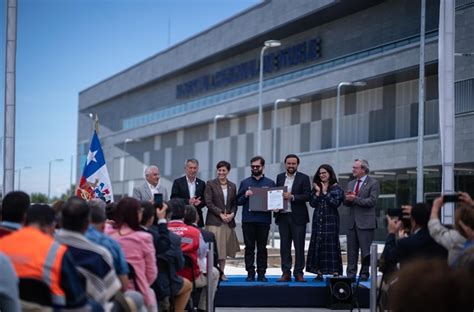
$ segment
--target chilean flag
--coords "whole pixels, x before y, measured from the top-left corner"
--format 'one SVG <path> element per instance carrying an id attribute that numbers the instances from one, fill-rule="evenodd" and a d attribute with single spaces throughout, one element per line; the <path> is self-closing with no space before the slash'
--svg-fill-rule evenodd
<path id="1" fill-rule="evenodd" d="M 86 200 L 89 200 L 94 198 L 98 198 L 106 202 L 106 203 L 113 202 L 113 194 L 112 187 L 105 160 L 102 148 L 98 137 L 96 131 L 94 131 L 86 162 L 80 182 L 76 192 L 76 195 Z"/>

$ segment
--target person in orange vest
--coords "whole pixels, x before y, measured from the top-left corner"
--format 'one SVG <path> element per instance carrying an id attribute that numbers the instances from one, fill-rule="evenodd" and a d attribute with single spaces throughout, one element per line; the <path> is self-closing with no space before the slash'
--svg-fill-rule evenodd
<path id="1" fill-rule="evenodd" d="M 53 235 L 55 227 L 55 214 L 52 208 L 47 205 L 41 204 L 34 204 L 27 211 L 25 227 L 18 230 L 0 239 L 0 251 L 7 255 L 12 263 L 17 275 L 20 280 L 23 278 L 37 279 L 44 282 L 49 288 L 51 292 L 52 305 L 56 307 L 62 307 L 75 308 L 82 307 L 88 304 L 85 289 L 81 283 L 81 279 L 75 267 L 73 259 L 66 246 L 60 244 L 54 240 Z"/>

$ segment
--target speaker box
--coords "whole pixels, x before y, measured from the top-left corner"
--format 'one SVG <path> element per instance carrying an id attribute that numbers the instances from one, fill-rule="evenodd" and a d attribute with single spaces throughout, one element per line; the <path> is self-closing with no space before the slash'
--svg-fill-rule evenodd
<path id="1" fill-rule="evenodd" d="M 346 277 L 332 277 L 326 279 L 326 283 L 329 290 L 329 297 L 327 303 L 327 308 L 333 310 L 346 310 L 352 308 L 353 300 L 353 292 L 352 288 L 351 279 Z"/>

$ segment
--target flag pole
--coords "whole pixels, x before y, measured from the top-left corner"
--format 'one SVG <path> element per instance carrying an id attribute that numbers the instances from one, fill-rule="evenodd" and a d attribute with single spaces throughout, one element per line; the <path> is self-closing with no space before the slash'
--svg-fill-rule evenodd
<path id="1" fill-rule="evenodd" d="M 95 130 L 98 136 L 99 132 L 99 121 L 98 114 L 95 114 L 95 118 L 94 120 L 95 126 Z"/>

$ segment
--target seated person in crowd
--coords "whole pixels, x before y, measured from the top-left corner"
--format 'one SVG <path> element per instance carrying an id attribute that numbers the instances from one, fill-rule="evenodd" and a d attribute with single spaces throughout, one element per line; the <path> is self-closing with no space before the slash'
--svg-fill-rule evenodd
<path id="1" fill-rule="evenodd" d="M 97 198 L 89 201 L 87 203 L 91 211 L 91 222 L 85 234 L 86 238 L 95 243 L 107 249 L 110 253 L 113 259 L 114 268 L 121 283 L 121 292 L 118 292 L 115 298 L 119 302 L 124 303 L 129 307 L 136 307 L 139 311 L 143 305 L 144 307 L 143 297 L 139 292 L 132 290 L 128 290 L 128 285 L 129 281 L 128 277 L 129 271 L 128 265 L 121 247 L 118 242 L 103 233 L 105 227 L 106 217 L 106 203 L 102 200 Z M 123 293 L 125 297 L 119 296 Z"/>
<path id="2" fill-rule="evenodd" d="M 18 312 L 22 311 L 21 310 L 19 298 L 18 279 L 9 258 L 0 252 L 0 311 Z"/>
<path id="3" fill-rule="evenodd" d="M 206 255 L 201 254 L 206 252 L 206 247 L 200 231 L 196 228 L 188 225 L 184 223 L 185 209 L 185 204 L 183 200 L 176 198 L 169 201 L 171 212 L 171 219 L 168 223 L 169 230 L 180 236 L 182 240 L 181 247 L 183 253 L 191 258 L 192 262 L 192 268 L 186 267 L 182 270 L 178 272 L 178 274 L 190 280 L 194 279 L 196 287 L 203 288 L 202 292 L 205 294 L 201 296 L 198 306 L 199 310 L 206 310 L 207 302 L 207 277 L 201 267 L 198 263 L 198 259 Z M 215 275 L 213 271 L 212 282 L 212 296 L 211 300 L 213 300 L 217 287 L 219 274 Z"/>
<path id="4" fill-rule="evenodd" d="M 450 229 L 441 224 L 439 217 L 441 208 L 444 204 L 442 195 L 434 200 L 428 225 L 429 233 L 436 242 L 448 250 L 448 263 L 452 264 L 462 252 L 465 247 L 466 239 L 461 233 L 463 229 L 460 229 L 459 221 L 469 222 L 468 218 L 462 218 L 465 220 L 461 220 L 461 217 L 465 216 L 467 217 L 467 214 L 463 213 L 464 209 L 456 209 L 455 225 L 455 229 Z M 458 204 L 460 207 L 472 205 L 472 199 L 467 193 L 461 192 L 459 195 L 460 202 Z"/>
<path id="5" fill-rule="evenodd" d="M 396 235 L 402 228 L 402 221 L 398 219 L 393 219 L 387 216 L 387 229 L 389 234 L 386 240 L 385 247 L 382 254 L 387 269 L 385 273 L 391 273 L 389 271 L 393 271 L 398 263 L 402 266 L 406 263 L 415 259 L 420 258 L 430 259 L 434 258 L 447 259 L 447 250 L 435 242 L 428 232 L 427 224 L 430 216 L 430 207 L 423 203 L 417 203 L 414 207 L 408 206 L 403 206 L 404 211 L 410 219 L 411 231 L 407 237 L 397 239 Z"/>
<path id="6" fill-rule="evenodd" d="M 82 275 L 86 282 L 86 291 L 89 296 L 105 308 L 121 287 L 120 281 L 117 276 L 113 264 L 113 259 L 110 252 L 105 248 L 88 240 L 84 234 L 88 228 L 90 217 L 90 209 L 86 201 L 78 197 L 73 196 L 64 205 L 62 209 L 62 228 L 57 231 L 55 237 L 57 241 L 68 246 L 75 261 L 77 269 Z"/>
<path id="7" fill-rule="evenodd" d="M 147 201 L 140 201 L 141 208 L 143 209 L 142 216 L 140 223 L 140 228 L 144 231 L 149 233 L 152 235 L 155 248 L 156 255 L 163 254 L 170 246 L 169 231 L 167 227 L 166 213 L 167 207 L 159 208 L 155 208 L 151 202 Z M 156 226 L 152 227 L 153 224 L 156 224 Z M 155 223 L 155 218 L 157 219 Z"/>
<path id="8" fill-rule="evenodd" d="M 75 265 L 72 253 L 66 246 L 60 244 L 54 240 L 53 235 L 55 228 L 55 213 L 48 205 L 36 204 L 29 207 L 26 217 L 26 226 L 15 232 L 7 236 L 0 239 L 0 250 L 9 257 L 13 265 L 18 278 L 23 278 L 38 279 L 48 285 L 51 292 L 52 304 L 56 307 L 79 308 L 84 307 L 87 303 L 86 293 L 80 277 Z M 50 268 L 50 275 L 43 274 L 45 268 Z M 28 259 L 28 261 L 22 261 L 22 259 Z"/>
<path id="9" fill-rule="evenodd" d="M 21 228 L 25 221 L 26 215 L 27 210 L 30 205 L 30 200 L 29 196 L 25 193 L 20 191 L 14 191 L 9 193 L 3 198 L 2 205 L 1 213 L 0 230 L 0 238 L 9 234 Z"/>
<path id="10" fill-rule="evenodd" d="M 117 241 L 121 246 L 128 264 L 134 271 L 134 279 L 130 281 L 128 287 L 137 290 L 143 295 L 145 304 L 149 311 L 157 311 L 156 297 L 151 287 L 157 276 L 156 254 L 152 235 L 143 231 L 140 226 L 143 210 L 138 200 L 131 197 L 125 197 L 118 202 L 114 223 L 105 227 L 105 233 Z"/>
<path id="11" fill-rule="evenodd" d="M 187 279 L 180 276 L 176 273 L 184 268 L 184 260 L 181 248 L 181 237 L 172 232 L 169 232 L 170 246 L 166 251 L 156 256 L 161 258 L 168 263 L 169 272 L 163 272 L 159 266 L 158 278 L 152 286 L 155 290 L 155 292 L 160 303 L 160 309 L 167 310 L 171 309 L 169 297 L 173 295 L 174 303 L 174 311 L 184 311 L 192 290 L 192 283 Z M 163 202 L 163 209 L 154 209 L 156 213 L 154 224 L 151 225 L 150 230 L 157 231 L 157 227 L 162 226 L 157 223 L 156 219 L 162 220 L 157 214 L 164 211 L 166 212 L 166 218 L 169 219 L 171 210 L 170 210 L 167 202 Z"/>
<path id="12" fill-rule="evenodd" d="M 474 287 L 473 279 L 468 278 L 464 270 L 452 270 L 444 260 L 435 259 L 425 260 L 416 260 L 404 266 L 400 271 L 398 275 L 398 281 L 393 286 L 389 299 L 390 311 L 396 312 L 409 311 L 473 311 L 474 307 L 474 298 L 471 293 Z"/>

